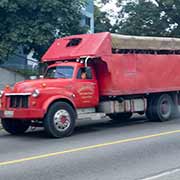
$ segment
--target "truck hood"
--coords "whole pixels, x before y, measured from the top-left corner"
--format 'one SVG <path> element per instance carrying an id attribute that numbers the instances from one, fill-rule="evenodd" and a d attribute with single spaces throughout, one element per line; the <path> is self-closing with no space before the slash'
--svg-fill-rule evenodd
<path id="1" fill-rule="evenodd" d="M 49 88 L 51 89 L 66 88 L 70 86 L 72 86 L 72 80 L 70 79 L 39 79 L 35 80 L 27 80 L 20 82 L 16 83 L 13 90 L 14 94 L 15 92 L 19 93 L 26 92 L 31 92 L 35 90 L 36 89 L 45 89 Z"/>

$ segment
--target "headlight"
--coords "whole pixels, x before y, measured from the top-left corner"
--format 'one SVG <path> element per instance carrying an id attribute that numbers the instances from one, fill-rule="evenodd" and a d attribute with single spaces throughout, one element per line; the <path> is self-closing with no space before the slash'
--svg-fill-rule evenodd
<path id="1" fill-rule="evenodd" d="M 4 92 L 5 91 L 0 91 L 0 98 L 3 96 Z"/>
<path id="2" fill-rule="evenodd" d="M 33 93 L 32 94 L 33 97 L 38 97 L 40 93 L 38 89 L 35 89 Z"/>

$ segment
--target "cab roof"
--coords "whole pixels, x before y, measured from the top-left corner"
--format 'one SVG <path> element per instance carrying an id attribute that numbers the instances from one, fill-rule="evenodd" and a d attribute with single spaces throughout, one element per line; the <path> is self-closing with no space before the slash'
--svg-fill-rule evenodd
<path id="1" fill-rule="evenodd" d="M 104 33 L 89 34 L 85 34 L 70 36 L 58 39 L 57 38 L 47 51 L 42 58 L 43 63 L 44 62 L 53 61 L 70 59 L 74 59 L 78 58 L 82 56 L 92 56 L 99 57 L 103 55 L 110 55 L 111 53 L 111 40 L 110 33 L 106 32 L 102 32 Z"/>

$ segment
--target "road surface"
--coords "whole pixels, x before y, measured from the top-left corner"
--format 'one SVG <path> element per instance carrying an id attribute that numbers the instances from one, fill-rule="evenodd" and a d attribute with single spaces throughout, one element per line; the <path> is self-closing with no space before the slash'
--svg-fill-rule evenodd
<path id="1" fill-rule="evenodd" d="M 132 122 L 116 124 L 112 124 L 109 120 L 102 120 L 90 122 L 79 122 L 77 127 L 73 135 L 69 137 L 60 139 L 51 139 L 47 138 L 42 130 L 31 131 L 22 136 L 14 136 L 10 135 L 4 131 L 0 131 L 0 179 L 3 180 L 84 180 L 156 180 L 176 180 L 180 179 L 180 120 L 176 119 L 171 121 L 161 123 L 153 122 L 149 122 L 143 118 L 134 118 Z"/>

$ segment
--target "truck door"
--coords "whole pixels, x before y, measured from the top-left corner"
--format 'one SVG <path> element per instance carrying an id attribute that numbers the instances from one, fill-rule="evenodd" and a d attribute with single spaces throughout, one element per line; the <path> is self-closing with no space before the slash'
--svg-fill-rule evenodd
<path id="1" fill-rule="evenodd" d="M 79 69 L 77 73 L 75 89 L 76 99 L 76 104 L 78 108 L 81 108 L 94 107 L 98 104 L 99 98 L 98 88 L 97 81 L 95 75 L 95 74 L 92 68 L 91 67 L 83 68 L 79 68 Z"/>

